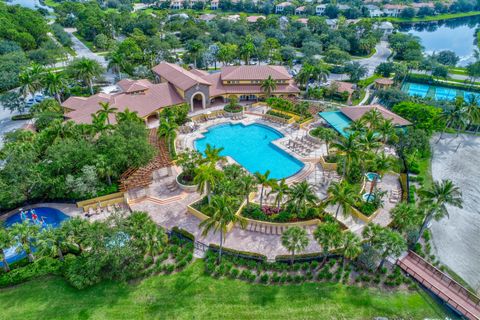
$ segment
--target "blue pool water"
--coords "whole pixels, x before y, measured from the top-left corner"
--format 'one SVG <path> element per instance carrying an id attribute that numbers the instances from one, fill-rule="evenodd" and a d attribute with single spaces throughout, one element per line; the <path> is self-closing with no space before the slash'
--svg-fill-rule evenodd
<path id="1" fill-rule="evenodd" d="M 368 172 L 366 175 L 366 176 L 368 180 L 368 181 L 372 181 L 379 176 L 377 175 L 379 174 L 372 172 Z"/>
<path id="2" fill-rule="evenodd" d="M 239 124 L 222 124 L 216 126 L 210 127 L 208 131 L 204 133 L 204 137 L 195 141 L 195 148 L 202 153 L 208 144 L 217 148 L 223 147 L 222 156 L 229 156 L 251 173 L 259 172 L 263 174 L 270 169 L 270 177 L 277 179 L 286 178 L 295 174 L 303 168 L 304 164 L 270 142 L 283 137 L 281 133 L 269 127 L 259 124 L 253 124 L 246 126 Z"/>
<path id="3" fill-rule="evenodd" d="M 331 126 L 338 132 L 342 135 L 346 137 L 348 137 L 348 132 L 344 130 L 349 127 L 351 122 L 351 120 L 347 117 L 340 111 L 329 111 L 327 112 L 320 112 L 319 115 L 328 122 L 329 125 Z"/>
<path id="4" fill-rule="evenodd" d="M 470 91 L 451 88 L 447 87 L 427 85 L 428 84 L 421 84 L 409 82 L 405 82 L 402 88 L 403 91 L 408 93 L 411 96 L 418 96 L 422 98 L 429 97 L 433 98 L 436 100 L 441 100 L 454 101 L 458 95 L 458 97 L 463 97 L 466 101 L 470 101 L 473 98 L 480 100 L 480 93 Z M 429 95 L 429 89 L 431 93 Z"/>
<path id="5" fill-rule="evenodd" d="M 43 220 L 44 223 L 38 222 L 42 228 L 49 227 L 56 228 L 60 226 L 61 222 L 69 218 L 69 217 L 59 210 L 53 208 L 43 207 L 39 207 L 32 210 L 26 210 L 26 218 L 32 223 L 34 223 L 32 217 L 33 212 L 37 215 L 39 220 Z M 5 249 L 6 259 L 8 263 L 12 263 L 17 261 L 25 257 L 25 252 L 17 252 L 17 246 Z M 5 223 L 4 223 L 6 227 L 9 227 L 16 223 L 22 223 L 22 218 L 20 212 L 13 215 L 6 219 Z M 4 263 L 0 262 L 0 267 L 2 267 Z"/>

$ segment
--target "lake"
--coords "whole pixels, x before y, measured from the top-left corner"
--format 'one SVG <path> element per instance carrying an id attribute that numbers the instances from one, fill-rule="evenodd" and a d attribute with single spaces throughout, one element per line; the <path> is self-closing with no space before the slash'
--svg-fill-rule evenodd
<path id="1" fill-rule="evenodd" d="M 36 9 L 41 8 L 48 10 L 49 12 L 53 12 L 53 9 L 47 6 L 42 5 L 39 1 L 40 0 L 7 0 L 6 3 L 10 5 L 20 5 L 20 6 L 36 10 Z"/>
<path id="2" fill-rule="evenodd" d="M 465 66 L 474 61 L 473 53 L 475 48 L 477 48 L 476 39 L 476 31 L 480 24 L 480 16 L 469 17 L 440 21 L 409 24 L 402 24 L 398 30 L 412 34 L 420 38 L 426 53 L 430 54 L 434 52 L 438 52 L 444 50 L 450 50 L 455 52 L 460 58 L 458 65 Z"/>

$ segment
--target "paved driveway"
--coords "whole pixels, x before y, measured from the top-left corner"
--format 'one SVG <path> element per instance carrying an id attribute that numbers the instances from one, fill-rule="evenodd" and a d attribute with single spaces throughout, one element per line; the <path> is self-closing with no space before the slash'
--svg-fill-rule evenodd
<path id="1" fill-rule="evenodd" d="M 375 47 L 376 51 L 375 54 L 370 57 L 358 60 L 357 61 L 368 68 L 368 75 L 366 76 L 372 76 L 374 72 L 376 67 L 381 63 L 387 61 L 389 56 L 390 56 L 391 52 L 390 48 L 388 46 L 388 42 L 383 40 L 382 39 Z"/>

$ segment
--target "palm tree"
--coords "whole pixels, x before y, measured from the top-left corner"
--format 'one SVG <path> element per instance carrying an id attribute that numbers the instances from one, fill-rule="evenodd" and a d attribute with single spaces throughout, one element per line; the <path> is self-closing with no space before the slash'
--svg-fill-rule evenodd
<path id="1" fill-rule="evenodd" d="M 95 113 L 99 116 L 104 116 L 107 121 L 108 125 L 111 125 L 109 116 L 111 115 L 109 114 L 115 115 L 118 110 L 117 108 L 113 107 L 110 106 L 109 102 L 99 102 L 100 107 L 102 107 Z"/>
<path id="2" fill-rule="evenodd" d="M 257 183 L 256 178 L 250 175 L 245 175 L 240 178 L 240 188 L 241 194 L 246 198 L 247 206 L 250 202 L 250 201 L 249 197 L 250 193 L 256 191 L 257 187 Z"/>
<path id="3" fill-rule="evenodd" d="M 268 78 L 263 81 L 261 85 L 261 88 L 265 94 L 268 99 L 271 96 L 272 92 L 276 90 L 277 86 L 275 80 L 271 77 L 273 76 L 269 75 Z"/>
<path id="4" fill-rule="evenodd" d="M 413 204 L 412 203 L 400 202 L 396 207 L 392 209 L 390 213 L 392 217 L 394 227 L 399 231 L 403 232 L 413 229 L 411 228 L 416 228 L 421 223 L 422 219 L 422 211 Z"/>
<path id="5" fill-rule="evenodd" d="M 275 200 L 275 201 L 277 205 L 277 209 L 280 209 L 283 199 L 285 195 L 289 194 L 290 190 L 290 188 L 286 182 L 286 178 L 284 178 L 272 185 L 272 191 L 268 194 L 272 193 L 276 193 Z"/>
<path id="6" fill-rule="evenodd" d="M 441 182 L 435 181 L 429 189 L 420 190 L 421 204 L 426 210 L 426 214 L 423 220 L 417 240 L 418 241 L 432 219 L 440 220 L 446 216 L 448 217 L 448 212 L 446 205 L 462 208 L 463 206 L 462 194 L 458 187 L 454 185 L 451 180 L 442 180 Z"/>
<path id="7" fill-rule="evenodd" d="M 362 250 L 361 240 L 360 239 L 357 235 L 350 231 L 347 231 L 343 234 L 342 241 L 343 267 L 344 270 L 347 260 L 352 260 L 356 258 L 361 254 Z"/>
<path id="8" fill-rule="evenodd" d="M 220 233 L 219 258 L 218 262 L 221 262 L 222 251 L 223 245 L 229 225 L 239 222 L 242 228 L 244 228 L 246 224 L 246 220 L 241 217 L 236 215 L 234 208 L 236 202 L 232 197 L 224 196 L 213 196 L 209 209 L 211 214 L 208 219 L 203 221 L 198 225 L 203 229 L 202 234 L 203 236 L 207 236 L 211 229 L 215 234 L 218 230 Z"/>
<path id="9" fill-rule="evenodd" d="M 59 103 L 60 105 L 61 103 L 61 95 L 63 91 L 67 86 L 66 84 L 66 80 L 64 74 L 60 72 L 56 72 L 48 71 L 43 75 L 42 82 L 46 90 L 50 95 L 55 97 Z"/>
<path id="10" fill-rule="evenodd" d="M 62 235 L 66 242 L 73 246 L 77 247 L 80 252 L 84 251 L 88 236 L 91 230 L 91 226 L 88 221 L 79 217 L 75 217 L 64 221 L 59 229 L 59 231 Z"/>
<path id="11" fill-rule="evenodd" d="M 269 177 L 270 173 L 270 170 L 267 170 L 264 175 L 258 172 L 255 173 L 255 176 L 259 185 L 261 185 L 260 205 L 262 208 L 263 204 L 263 199 L 265 187 L 271 187 L 275 181 L 274 179 L 270 179 Z"/>
<path id="12" fill-rule="evenodd" d="M 208 203 L 211 204 L 211 192 L 215 187 L 218 181 L 222 177 L 222 172 L 218 170 L 211 164 L 203 164 L 198 167 L 194 180 L 194 183 L 198 185 L 198 191 L 203 194 L 203 192 L 207 194 Z"/>
<path id="13" fill-rule="evenodd" d="M 390 156 L 384 153 L 380 153 L 379 155 L 376 155 L 373 161 L 373 165 L 375 169 L 377 174 L 375 176 L 371 184 L 369 192 L 369 195 L 366 202 L 370 201 L 370 197 L 372 194 L 377 185 L 379 178 L 384 175 L 384 173 L 391 169 L 395 164 L 396 160 Z"/>
<path id="14" fill-rule="evenodd" d="M 99 155 L 95 164 L 95 166 L 99 175 L 103 178 L 107 178 L 108 185 L 112 184 L 111 176 L 115 174 L 115 170 L 114 169 L 107 160 L 107 157 L 104 155 Z"/>
<path id="15" fill-rule="evenodd" d="M 9 272 L 10 268 L 5 255 L 5 250 L 15 245 L 16 241 L 10 230 L 7 229 L 2 227 L 1 229 L 0 227 L 0 254 L 1 260 L 3 264 L 4 270 L 5 272 Z"/>
<path id="16" fill-rule="evenodd" d="M 116 115 L 116 117 L 117 123 L 126 122 L 134 122 L 143 123 L 143 119 L 138 116 L 138 112 L 136 111 L 130 111 L 129 108 L 124 108 L 126 109 L 122 112 L 118 112 Z"/>
<path id="17" fill-rule="evenodd" d="M 467 115 L 468 121 L 468 126 L 473 126 L 471 125 L 476 124 L 476 128 L 475 133 L 476 131 L 477 133 L 480 122 L 480 108 L 478 104 L 478 98 L 474 95 L 472 94 L 466 102 L 465 111 Z"/>
<path id="18" fill-rule="evenodd" d="M 116 52 L 113 52 L 108 58 L 108 69 L 109 69 L 113 70 L 113 72 L 117 73 L 118 78 L 121 78 L 121 72 L 125 70 L 128 67 L 127 64 L 128 63 L 124 56 Z"/>
<path id="19" fill-rule="evenodd" d="M 288 193 L 289 197 L 288 203 L 292 203 L 297 213 L 300 212 L 305 212 L 307 205 L 313 205 L 317 202 L 318 198 L 315 193 L 312 187 L 308 183 L 307 181 L 302 181 L 302 182 L 294 184 L 290 189 Z"/>
<path id="20" fill-rule="evenodd" d="M 393 123 L 392 119 L 383 119 L 382 117 L 382 119 L 377 127 L 376 131 L 379 135 L 380 139 L 382 140 L 383 144 L 386 144 L 388 140 L 394 138 L 396 135 L 395 126 Z"/>
<path id="21" fill-rule="evenodd" d="M 301 252 L 307 247 L 309 243 L 309 239 L 307 233 L 304 229 L 297 226 L 288 228 L 286 231 L 284 231 L 281 237 L 281 241 L 283 246 L 291 253 L 291 263 L 293 266 L 294 257 L 296 252 Z"/>
<path id="22" fill-rule="evenodd" d="M 318 133 L 318 137 L 325 142 L 327 155 L 329 155 L 329 145 L 336 139 L 338 135 L 337 134 L 334 130 L 327 128 L 322 128 Z"/>
<path id="23" fill-rule="evenodd" d="M 40 232 L 36 240 L 36 246 L 41 254 L 48 256 L 54 257 L 58 256 L 61 261 L 65 260 L 64 259 L 62 248 L 65 244 L 65 239 L 62 233 L 59 229 L 55 229 L 48 227 L 50 228 L 44 229 Z"/>
<path id="24" fill-rule="evenodd" d="M 92 119 L 92 125 L 96 133 L 97 132 L 101 132 L 107 129 L 106 121 L 107 119 L 105 115 L 106 114 L 93 114 L 91 115 Z"/>
<path id="25" fill-rule="evenodd" d="M 405 240 L 398 232 L 391 230 L 387 229 L 383 229 L 383 231 L 380 235 L 380 241 L 373 246 L 382 252 L 381 257 L 381 261 L 378 267 L 379 271 L 383 266 L 385 261 L 388 256 L 392 256 L 397 257 L 408 248 Z"/>
<path id="26" fill-rule="evenodd" d="M 320 224 L 314 232 L 314 237 L 319 244 L 322 248 L 324 255 L 322 265 L 324 265 L 327 259 L 330 250 L 337 247 L 341 245 L 342 239 L 342 234 L 340 226 L 337 222 L 326 222 L 321 224 Z"/>
<path id="27" fill-rule="evenodd" d="M 357 136 L 354 132 L 347 137 L 341 137 L 338 141 L 331 144 L 331 147 L 337 149 L 337 153 L 344 155 L 345 159 L 344 159 L 342 176 L 345 177 L 346 173 L 349 169 L 350 165 L 352 161 L 358 159 L 359 154 L 360 150 L 360 145 L 357 138 Z"/>
<path id="28" fill-rule="evenodd" d="M 17 238 L 20 244 L 20 245 L 17 249 L 19 252 L 24 251 L 27 255 L 30 262 L 33 262 L 35 258 L 33 254 L 32 247 L 33 242 L 39 232 L 40 228 L 37 224 L 32 224 L 26 220 L 21 223 L 17 223 L 13 224 L 11 228 L 11 232 L 15 238 Z"/>
<path id="29" fill-rule="evenodd" d="M 226 161 L 226 157 L 220 155 L 220 154 L 224 149 L 223 147 L 219 148 L 212 147 L 210 144 L 207 144 L 205 149 L 204 151 L 205 157 L 205 161 L 214 165 L 216 165 L 219 161 L 222 162 Z"/>
<path id="30" fill-rule="evenodd" d="M 381 146 L 378 135 L 374 130 L 368 129 L 365 133 L 359 136 L 359 140 L 358 141 L 363 148 L 361 149 L 364 151 L 368 151 L 377 150 Z"/>
<path id="31" fill-rule="evenodd" d="M 446 128 L 451 127 L 457 127 L 457 135 L 461 127 L 461 126 L 465 124 L 465 110 L 460 103 L 455 103 L 454 108 L 446 108 L 442 113 L 439 118 L 439 120 L 444 121 L 446 127 L 442 130 L 438 140 L 435 142 L 438 143 L 442 138 Z"/>
<path id="32" fill-rule="evenodd" d="M 168 239 L 166 233 L 153 222 L 148 213 L 144 212 L 134 212 L 126 218 L 126 226 L 128 229 L 128 233 L 132 240 L 139 244 L 140 247 L 145 247 L 146 251 L 150 256 L 154 257 L 157 253 L 161 252 L 167 243 Z"/>
<path id="33" fill-rule="evenodd" d="M 18 77 L 21 86 L 20 89 L 21 94 L 26 98 L 29 94 L 34 95 L 40 89 L 41 85 L 41 75 L 45 72 L 44 67 L 38 64 L 34 63 L 29 67 L 31 68 L 26 69 L 19 73 Z"/>
<path id="34" fill-rule="evenodd" d="M 369 125 L 370 129 L 371 129 L 375 130 L 384 119 L 381 113 L 377 109 L 373 108 L 362 116 L 362 117 Z"/>
<path id="35" fill-rule="evenodd" d="M 343 182 L 337 183 L 335 182 L 330 185 L 328 189 L 329 197 L 326 202 L 331 205 L 338 205 L 336 210 L 335 217 L 337 219 L 340 208 L 342 208 L 343 213 L 346 217 L 350 214 L 358 196 L 358 194 L 352 185 L 344 181 Z"/>
<path id="36" fill-rule="evenodd" d="M 172 153 L 173 144 L 169 142 L 176 137 L 176 130 L 179 126 L 173 121 L 169 121 L 166 119 L 162 119 L 160 122 L 159 128 L 158 129 L 158 133 L 159 137 L 164 137 L 167 143 L 169 152 L 171 155 Z"/>
<path id="37" fill-rule="evenodd" d="M 96 61 L 91 59 L 85 58 L 80 58 L 74 60 L 69 67 L 72 74 L 75 78 L 83 81 L 89 88 L 92 95 L 94 94 L 93 85 L 93 80 L 98 77 L 102 75 L 104 71 L 102 66 Z"/>

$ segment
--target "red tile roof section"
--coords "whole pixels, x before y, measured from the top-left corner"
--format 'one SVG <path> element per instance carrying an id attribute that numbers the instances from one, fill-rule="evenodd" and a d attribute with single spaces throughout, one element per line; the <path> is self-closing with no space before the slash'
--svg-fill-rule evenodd
<path id="1" fill-rule="evenodd" d="M 180 104 L 184 102 L 183 98 L 179 95 L 172 85 L 167 83 L 153 84 L 146 80 L 138 80 L 142 86 L 148 84 L 148 88 L 142 92 L 133 94 L 123 92 L 110 95 L 102 93 L 94 95 L 88 98 L 84 98 L 72 97 L 66 100 L 62 105 L 75 111 L 68 112 L 65 116 L 77 123 L 91 123 L 91 115 L 100 109 L 99 102 L 109 102 L 110 106 L 117 108 L 121 112 L 127 108 L 131 111 L 136 111 L 140 117 L 144 117 L 159 109 L 169 106 Z M 112 114 L 110 121 L 115 124 L 115 119 Z M 137 87 L 135 83 L 132 86 Z"/>
<path id="2" fill-rule="evenodd" d="M 201 77 L 196 74 L 189 71 L 185 69 L 178 65 L 165 62 L 163 62 L 156 66 L 152 69 L 155 73 L 182 90 L 185 91 L 198 84 L 211 85 Z"/>
<path id="3" fill-rule="evenodd" d="M 270 76 L 275 80 L 290 80 L 292 77 L 288 72 L 285 67 L 281 66 L 257 65 L 252 65 L 250 66 L 226 66 L 222 68 L 221 72 L 221 76 L 222 80 L 264 80 Z"/>
<path id="4" fill-rule="evenodd" d="M 375 109 L 380 112 L 384 119 L 392 119 L 394 124 L 400 126 L 404 126 L 412 124 L 407 120 L 394 113 L 382 106 L 377 104 L 362 106 L 344 107 L 340 109 L 343 114 L 349 118 L 354 121 L 360 119 L 364 114 L 373 109 Z"/>

